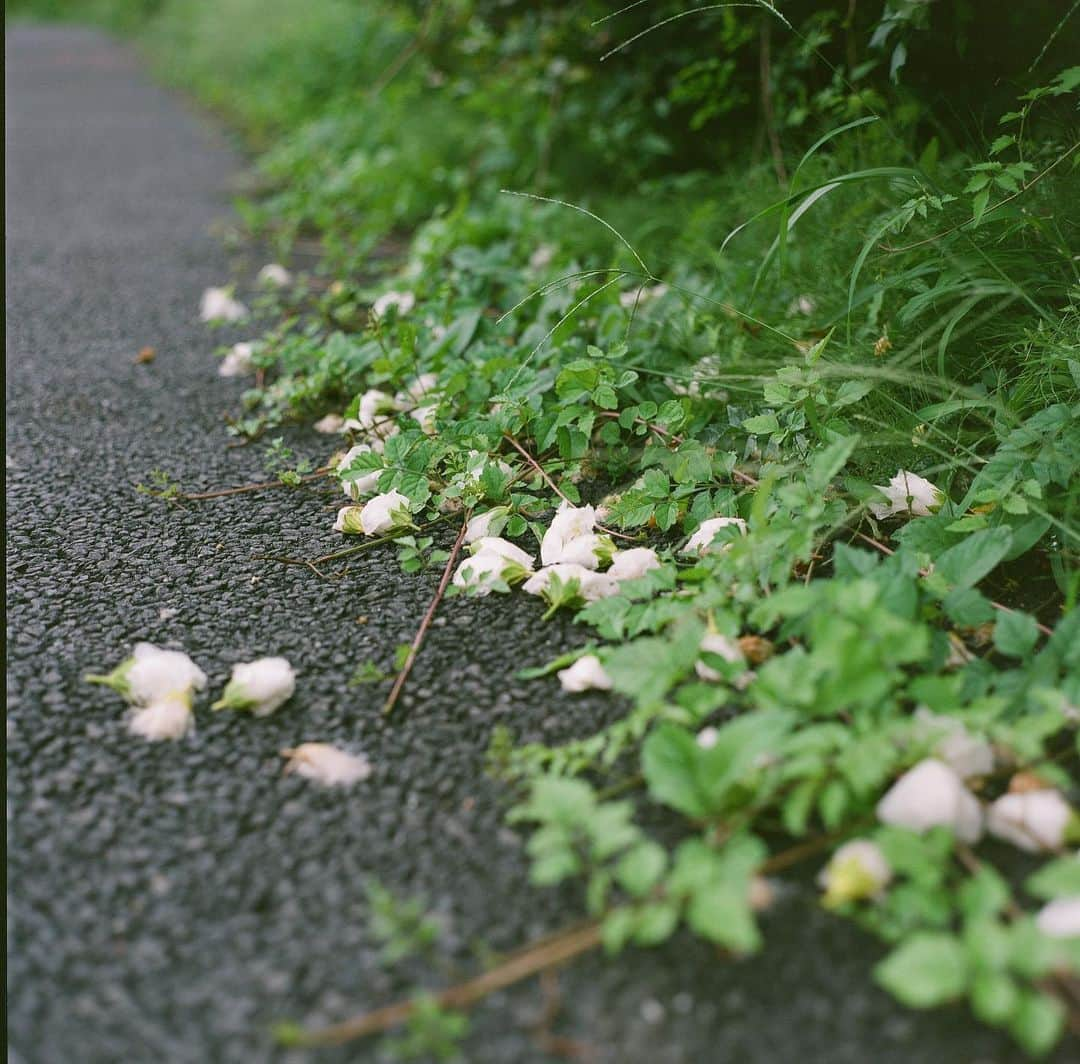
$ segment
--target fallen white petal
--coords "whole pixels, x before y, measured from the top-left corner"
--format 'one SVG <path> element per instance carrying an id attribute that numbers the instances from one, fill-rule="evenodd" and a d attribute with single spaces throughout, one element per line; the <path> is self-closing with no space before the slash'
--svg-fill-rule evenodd
<path id="1" fill-rule="evenodd" d="M 609 690 L 613 687 L 612 681 L 596 655 L 588 654 L 581 657 L 569 667 L 556 673 L 563 689 L 569 692 L 582 692 L 590 689 Z"/>
<path id="2" fill-rule="evenodd" d="M 372 774 L 372 768 L 368 760 L 361 755 L 355 755 L 326 743 L 308 742 L 293 748 L 286 748 L 281 751 L 281 756 L 288 758 L 285 773 L 292 772 L 326 786 L 336 786 L 347 787 L 366 779 Z"/>

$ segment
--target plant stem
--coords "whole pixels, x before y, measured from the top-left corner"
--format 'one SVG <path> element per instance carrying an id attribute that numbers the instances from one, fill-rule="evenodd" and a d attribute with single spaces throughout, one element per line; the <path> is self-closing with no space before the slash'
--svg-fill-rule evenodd
<path id="1" fill-rule="evenodd" d="M 423 618 L 388 697 L 382 708 L 382 715 L 389 715 L 393 710 L 412 668 L 421 646 L 451 578 L 454 566 L 463 545 L 469 521 L 465 519 L 462 524 L 448 558 L 436 592 Z"/>
<path id="2" fill-rule="evenodd" d="M 180 493 L 179 497 L 186 500 L 193 501 L 203 500 L 283 487 L 292 487 L 279 480 L 253 483 L 229 488 L 197 493 Z M 308 482 L 316 480 L 330 472 L 330 467 L 322 467 L 301 478 L 301 482 Z"/>

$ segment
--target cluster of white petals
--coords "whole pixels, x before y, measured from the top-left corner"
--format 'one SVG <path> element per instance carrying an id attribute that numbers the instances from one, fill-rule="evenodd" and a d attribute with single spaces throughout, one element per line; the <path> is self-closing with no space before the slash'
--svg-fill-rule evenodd
<path id="1" fill-rule="evenodd" d="M 1028 852 L 1053 851 L 1060 849 L 1066 841 L 1067 833 L 1076 815 L 1061 793 L 1053 788 L 1004 794 L 990 805 L 987 817 L 987 827 L 990 833 Z"/>
<path id="2" fill-rule="evenodd" d="M 349 473 L 349 467 L 359 455 L 371 453 L 376 449 L 368 444 L 358 444 L 345 453 L 337 465 L 337 473 L 345 495 L 356 501 L 376 490 L 379 478 L 384 470 L 380 468 L 363 472 Z"/>
<path id="3" fill-rule="evenodd" d="M 134 710 L 128 719 L 128 729 L 132 734 L 149 741 L 177 740 L 186 735 L 194 726 L 194 715 L 191 708 L 189 697 L 169 696 L 153 703 L 148 706 Z"/>
<path id="4" fill-rule="evenodd" d="M 940 489 L 927 480 L 911 472 L 900 470 L 890 481 L 888 485 L 876 485 L 877 489 L 886 497 L 887 503 L 872 503 L 869 508 L 875 517 L 880 520 L 893 515 L 929 516 L 937 511 L 945 500 L 945 495 Z"/>
<path id="5" fill-rule="evenodd" d="M 579 564 L 569 563 L 557 563 L 543 568 L 522 585 L 526 593 L 546 597 L 553 591 L 552 580 L 556 579 L 564 586 L 572 581 L 576 582 L 581 597 L 588 603 L 617 594 L 619 589 L 618 581 L 606 574 L 598 573 Z"/>
<path id="6" fill-rule="evenodd" d="M 371 309 L 373 315 L 377 318 L 382 318 L 390 308 L 396 309 L 398 315 L 402 316 L 410 312 L 415 307 L 416 300 L 414 293 L 407 291 L 389 291 L 378 297 L 374 302 Z"/>
<path id="7" fill-rule="evenodd" d="M 472 556 L 461 562 L 453 577 L 453 584 L 457 587 L 470 590 L 477 595 L 483 596 L 496 589 L 496 583 L 510 584 L 519 581 L 533 572 L 534 559 L 532 555 L 504 539 L 492 536 L 481 536 L 472 543 Z"/>
<path id="8" fill-rule="evenodd" d="M 613 683 L 597 656 L 592 654 L 585 654 L 572 665 L 558 672 L 558 677 L 561 687 L 568 692 L 577 693 L 592 689 L 601 690 L 612 690 Z"/>
<path id="9" fill-rule="evenodd" d="M 499 535 L 509 515 L 509 507 L 499 506 L 480 514 L 473 516 L 467 524 L 464 542 L 473 544 L 482 538 Z"/>
<path id="10" fill-rule="evenodd" d="M 825 892 L 823 901 L 828 907 L 879 895 L 892 878 L 892 869 L 880 847 L 870 840 L 854 839 L 839 848 L 819 875 L 818 882 Z"/>
<path id="11" fill-rule="evenodd" d="M 236 322 L 247 318 L 249 312 L 246 306 L 234 298 L 232 287 L 208 287 L 202 294 L 200 305 L 200 319 L 206 322 Z"/>
<path id="12" fill-rule="evenodd" d="M 363 506 L 359 519 L 362 532 L 367 535 L 379 535 L 398 527 L 408 526 L 411 521 L 408 497 L 395 490 L 376 495 Z"/>
<path id="13" fill-rule="evenodd" d="M 638 547 L 614 552 L 612 565 L 607 571 L 608 576 L 618 581 L 636 579 L 640 578 L 650 571 L 661 567 L 661 563 L 654 549 L 645 547 Z"/>
<path id="14" fill-rule="evenodd" d="M 232 709 L 249 711 L 259 717 L 271 714 L 291 697 L 295 690 L 295 673 L 288 660 L 282 657 L 269 657 L 233 666 L 231 677 L 220 700 L 213 705 L 213 709 Z"/>
<path id="15" fill-rule="evenodd" d="M 600 565 L 600 558 L 596 556 L 597 538 L 594 533 L 595 521 L 595 509 L 591 506 L 574 507 L 565 501 L 559 508 L 542 540 L 541 547 L 541 562 L 545 566 L 569 562 L 595 570 Z"/>
<path id="16" fill-rule="evenodd" d="M 691 536 L 687 543 L 682 549 L 682 553 L 701 555 L 716 550 L 729 549 L 731 544 L 726 542 L 718 547 L 713 547 L 713 541 L 721 528 L 734 527 L 744 536 L 747 532 L 747 525 L 743 519 L 736 517 L 719 516 L 705 521 L 699 527 Z"/>
<path id="17" fill-rule="evenodd" d="M 1036 925 L 1041 932 L 1049 937 L 1063 939 L 1080 938 L 1080 895 L 1054 899 L 1045 905 L 1036 916 Z"/>
<path id="18" fill-rule="evenodd" d="M 940 760 L 929 758 L 920 762 L 898 779 L 876 806 L 877 818 L 883 823 L 921 833 L 938 826 L 949 828 L 960 841 L 974 843 L 981 837 L 983 829 L 983 809 L 954 769 Z"/>
<path id="19" fill-rule="evenodd" d="M 438 404 L 434 403 L 429 405 L 421 406 L 415 408 L 409 412 L 409 417 L 418 423 L 422 431 L 427 435 L 436 435 L 436 424 L 435 419 L 438 409 Z"/>
<path id="20" fill-rule="evenodd" d="M 267 287 L 285 287 L 292 283 L 292 273 L 279 263 L 268 263 L 259 270 L 257 277 L 257 283 Z"/>
<path id="21" fill-rule="evenodd" d="M 920 707 L 914 716 L 921 730 L 929 735 L 942 734 L 934 748 L 935 756 L 948 765 L 964 780 L 992 774 L 995 764 L 994 748 L 989 741 L 981 736 L 974 735 L 966 729 L 962 723 L 951 718 L 934 714 L 924 707 Z"/>
<path id="22" fill-rule="evenodd" d="M 219 365 L 218 375 L 227 378 L 248 375 L 256 369 L 253 356 L 257 345 L 253 342 L 238 342 L 232 346 Z"/>
<path id="23" fill-rule="evenodd" d="M 320 433 L 329 435 L 338 433 L 342 431 L 345 425 L 345 419 L 340 415 L 331 413 L 316 421 L 313 426 L 314 430 Z"/>
<path id="24" fill-rule="evenodd" d="M 348 787 L 371 776 L 372 767 L 365 757 L 347 752 L 326 743 L 308 742 L 295 747 L 281 750 L 281 756 L 288 759 L 285 770 L 326 786 Z"/>

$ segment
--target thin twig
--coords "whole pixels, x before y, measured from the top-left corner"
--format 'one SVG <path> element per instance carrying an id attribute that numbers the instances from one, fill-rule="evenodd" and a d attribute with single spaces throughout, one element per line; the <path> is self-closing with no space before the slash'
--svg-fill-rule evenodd
<path id="1" fill-rule="evenodd" d="M 197 493 L 180 493 L 180 498 L 191 501 L 203 500 L 283 487 L 295 487 L 280 480 L 252 483 L 229 488 Z M 312 473 L 301 477 L 299 482 L 304 483 L 316 480 L 330 472 L 330 467 L 321 467 Z"/>
<path id="2" fill-rule="evenodd" d="M 561 490 L 552 478 L 533 456 L 510 434 L 506 433 L 503 438 L 512 445 L 526 461 L 542 478 L 556 494 L 568 504 L 574 505 L 573 501 Z M 613 537 L 634 542 L 635 537 L 614 530 L 604 526 L 598 525 L 602 532 Z"/>
<path id="3" fill-rule="evenodd" d="M 437 590 L 423 618 L 392 688 L 382 708 L 382 715 L 389 715 L 393 710 L 412 668 L 429 627 L 450 581 L 455 563 L 463 545 L 469 521 L 464 519 L 448 558 Z"/>
<path id="4" fill-rule="evenodd" d="M 531 977 L 561 966 L 601 944 L 601 919 L 592 919 L 543 938 L 511 955 L 499 964 L 479 976 L 436 994 L 435 999 L 442 1008 L 467 1008 L 487 996 Z M 331 1026 L 298 1034 L 294 1044 L 306 1046 L 340 1045 L 352 1040 L 385 1032 L 406 1022 L 414 1010 L 413 1001 L 401 1001 Z M 761 874 L 773 873 L 814 855 L 837 839 L 837 833 L 802 842 L 767 859 L 758 869 Z"/>

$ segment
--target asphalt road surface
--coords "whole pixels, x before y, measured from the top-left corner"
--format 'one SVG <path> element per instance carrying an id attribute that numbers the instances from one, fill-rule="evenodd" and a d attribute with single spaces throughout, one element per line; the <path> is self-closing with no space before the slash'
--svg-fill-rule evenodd
<path id="1" fill-rule="evenodd" d="M 506 951 L 580 913 L 577 892 L 530 889 L 520 839 L 502 825 L 505 791 L 482 773 L 491 728 L 508 724 L 520 738 L 554 740 L 584 733 L 611 711 L 605 696 L 562 697 L 553 679 L 524 684 L 513 675 L 582 637 L 562 621 L 540 626 L 538 605 L 520 597 L 446 602 L 393 722 L 379 721 L 379 691 L 347 682 L 361 661 L 390 665 L 394 645 L 410 640 L 438 576 L 402 577 L 390 552 L 363 554 L 340 581 L 251 558 L 260 552 L 313 555 L 340 545 L 330 528 L 337 499 L 319 490 L 270 491 L 172 509 L 133 490 L 159 467 L 193 490 L 266 479 L 257 448 L 229 449 L 221 416 L 244 387 L 215 377 L 214 347 L 244 332 L 212 333 L 196 321 L 201 289 L 228 281 L 233 266 L 212 227 L 230 219 L 228 187 L 245 164 L 210 120 L 148 79 L 133 52 L 90 30 L 22 27 L 7 34 L 7 317 L 9 1060 L 45 1064 L 386 1059 L 374 1043 L 319 1054 L 275 1049 L 267 1031 L 276 1021 L 328 1022 L 392 1000 L 420 981 L 438 987 L 450 971 L 473 972 L 478 950 Z M 880 949 L 851 926 L 823 915 L 807 880 L 790 886 L 766 921 L 767 950 L 736 963 L 689 939 L 615 960 L 588 957 L 560 975 L 561 1004 L 549 1027 L 601 1064 L 701 1062 L 1002 1062 L 1020 1058 L 1007 1040 L 976 1025 L 962 1009 L 911 1014 L 873 987 L 868 973 Z M 196 735 L 180 743 L 147 744 L 126 734 L 120 699 L 79 679 L 85 671 L 109 668 L 139 639 L 186 648 L 220 689 L 234 661 L 284 653 L 301 674 L 295 700 L 268 720 L 199 711 Z M 383 965 L 366 920 L 363 878 L 374 875 L 399 895 L 426 894 L 448 928 L 436 958 L 397 970 Z M 535 982 L 497 996 L 476 1012 L 463 1058 L 483 1064 L 560 1060 L 533 1028 L 547 1005 Z M 343 794 L 282 774 L 278 749 L 305 740 L 328 740 L 367 754 L 376 768 L 371 780 Z M 326 457 L 326 439 L 299 432 L 293 443 L 316 461 Z M 133 363 L 144 345 L 157 349 L 152 364 Z"/>

